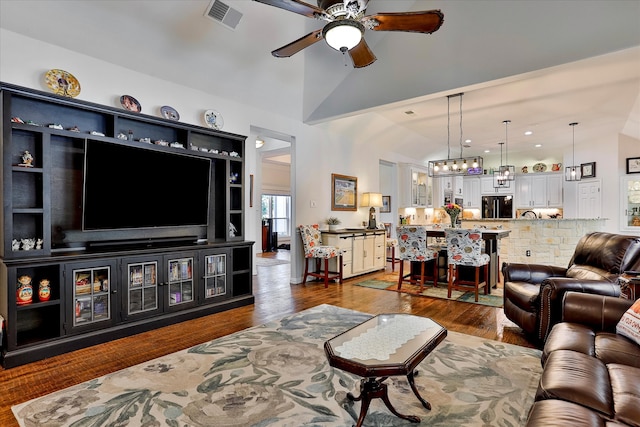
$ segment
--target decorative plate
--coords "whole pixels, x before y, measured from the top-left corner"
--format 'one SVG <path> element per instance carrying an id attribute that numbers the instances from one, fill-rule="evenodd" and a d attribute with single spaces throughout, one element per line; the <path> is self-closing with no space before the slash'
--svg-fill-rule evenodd
<path id="1" fill-rule="evenodd" d="M 204 120 L 207 126 L 211 128 L 218 129 L 222 129 L 223 125 L 224 125 L 224 121 L 220 113 L 214 110 L 207 110 L 204 114 Z"/>
<path id="2" fill-rule="evenodd" d="M 80 84 L 76 78 L 72 74 L 60 69 L 50 69 L 45 75 L 45 81 L 48 87 L 56 94 L 71 97 L 75 97 L 79 95 L 81 90 Z"/>
<path id="3" fill-rule="evenodd" d="M 536 172 L 544 172 L 547 170 L 547 166 L 545 164 L 541 163 L 535 163 L 537 164 L 533 165 L 533 171 Z"/>
<path id="4" fill-rule="evenodd" d="M 180 117 L 179 113 L 172 107 L 168 106 L 162 106 L 160 110 L 163 117 L 167 119 L 178 121 Z"/>
<path id="5" fill-rule="evenodd" d="M 120 98 L 120 102 L 123 108 L 129 111 L 136 112 L 141 112 L 141 104 L 133 97 L 129 95 L 122 95 Z"/>

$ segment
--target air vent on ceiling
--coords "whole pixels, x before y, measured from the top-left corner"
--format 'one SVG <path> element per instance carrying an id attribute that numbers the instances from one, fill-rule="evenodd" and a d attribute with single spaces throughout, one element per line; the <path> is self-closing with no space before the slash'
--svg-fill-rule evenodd
<path id="1" fill-rule="evenodd" d="M 225 3 L 219 0 L 213 0 L 205 12 L 205 16 L 214 20 L 233 30 L 237 27 L 243 15 L 237 10 L 232 8 Z"/>

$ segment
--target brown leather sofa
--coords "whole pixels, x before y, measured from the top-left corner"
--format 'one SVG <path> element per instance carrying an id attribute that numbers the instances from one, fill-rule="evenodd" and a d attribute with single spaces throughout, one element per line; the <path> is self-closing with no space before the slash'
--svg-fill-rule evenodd
<path id="1" fill-rule="evenodd" d="M 615 296 L 619 296 L 620 290 L 617 279 L 622 272 L 632 270 L 640 270 L 640 237 L 600 232 L 593 232 L 582 237 L 578 243 L 567 268 L 547 265 L 516 263 L 505 263 L 502 268 L 504 279 L 504 311 L 507 318 L 521 327 L 532 340 L 542 344 L 553 325 L 561 320 L 561 304 L 564 294 L 569 291 Z"/>
<path id="2" fill-rule="evenodd" d="M 640 346 L 623 336 L 616 334 L 615 327 L 623 314 L 633 302 L 625 299 L 584 293 L 567 292 L 562 307 L 563 322 L 554 325 L 545 344 L 542 356 L 543 371 L 534 403 L 529 414 L 527 427 L 559 427 L 574 426 L 589 427 L 640 426 Z"/>

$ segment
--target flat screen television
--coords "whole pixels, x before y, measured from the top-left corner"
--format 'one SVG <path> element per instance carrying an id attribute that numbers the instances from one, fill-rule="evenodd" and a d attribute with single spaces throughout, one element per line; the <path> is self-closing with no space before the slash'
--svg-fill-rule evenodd
<path id="1" fill-rule="evenodd" d="M 143 148 L 117 143 L 94 140 L 87 140 L 85 151 L 84 165 L 82 227 L 84 231 L 169 228 L 196 226 L 207 226 L 209 217 L 209 210 L 211 163 L 209 159 L 184 154 Z"/>

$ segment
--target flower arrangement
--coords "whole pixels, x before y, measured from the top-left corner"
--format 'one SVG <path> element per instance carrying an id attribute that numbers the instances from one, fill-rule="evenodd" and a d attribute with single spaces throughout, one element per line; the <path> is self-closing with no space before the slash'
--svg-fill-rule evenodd
<path id="1" fill-rule="evenodd" d="M 457 218 L 463 209 L 458 205 L 454 203 L 448 203 L 442 206 L 442 207 L 450 217 L 451 223 L 451 227 L 454 229 Z"/>

